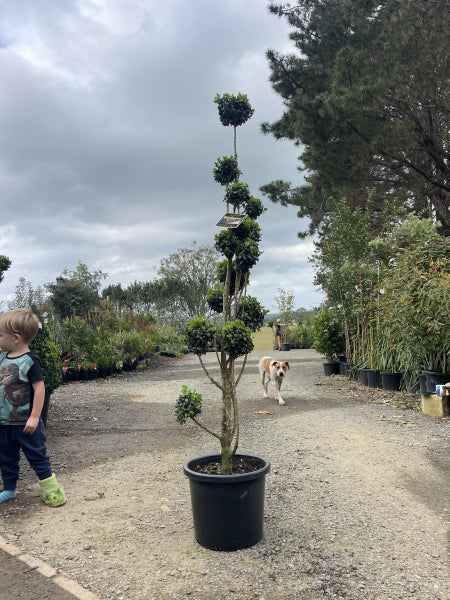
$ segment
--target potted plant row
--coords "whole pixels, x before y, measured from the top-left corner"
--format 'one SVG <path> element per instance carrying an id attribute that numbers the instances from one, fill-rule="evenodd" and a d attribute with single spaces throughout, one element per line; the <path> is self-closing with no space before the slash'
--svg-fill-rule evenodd
<path id="1" fill-rule="evenodd" d="M 218 317 L 210 321 L 202 317 L 191 320 L 186 327 L 186 341 L 189 351 L 196 354 L 207 377 L 220 390 L 221 402 L 217 428 L 207 426 L 201 421 L 202 395 L 183 386 L 175 406 L 176 419 L 182 424 L 192 421 L 216 439 L 220 448 L 220 453 L 193 458 L 184 463 L 184 473 L 189 479 L 195 536 L 202 546 L 215 550 L 235 550 L 256 544 L 262 537 L 263 525 L 265 477 L 270 468 L 269 460 L 256 454 L 237 452 L 240 441 L 239 409 L 236 389 L 242 376 L 248 353 L 253 350 L 252 333 L 262 327 L 266 312 L 255 298 L 247 296 L 250 270 L 259 259 L 260 229 L 255 219 L 264 211 L 261 201 L 251 196 L 247 184 L 240 182 L 236 148 L 236 129 L 252 116 L 253 110 L 246 96 L 242 94 L 235 96 L 224 94 L 215 98 L 221 123 L 234 128 L 234 155 L 218 158 L 213 171 L 215 181 L 225 187 L 224 199 L 229 213 L 242 222 L 236 228 L 225 228 L 215 236 L 215 247 L 225 257 L 218 269 L 219 286 L 208 293 L 208 303 Z M 203 358 L 211 349 L 220 369 L 220 377 L 212 377 Z M 237 367 L 236 360 L 240 358 L 243 362 Z"/>

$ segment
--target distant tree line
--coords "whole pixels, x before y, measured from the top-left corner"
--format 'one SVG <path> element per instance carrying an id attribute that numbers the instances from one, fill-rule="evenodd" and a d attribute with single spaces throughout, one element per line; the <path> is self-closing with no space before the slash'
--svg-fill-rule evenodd
<path id="1" fill-rule="evenodd" d="M 176 327 L 181 325 L 188 319 L 198 315 L 209 316 L 211 311 L 206 300 L 208 289 L 217 284 L 218 254 L 212 247 L 197 247 L 195 241 L 190 248 L 181 248 L 161 261 L 158 271 L 158 277 L 149 281 L 135 281 L 127 286 L 120 284 L 111 284 L 101 289 L 102 284 L 108 275 L 100 270 L 92 270 L 80 260 L 75 270 L 66 269 L 54 282 L 35 287 L 24 278 L 20 279 L 15 291 L 14 299 L 8 303 L 8 308 L 27 307 L 37 309 L 40 314 L 51 313 L 60 321 L 77 317 L 87 318 L 89 314 L 99 308 L 102 301 L 113 305 L 118 312 L 126 311 L 151 313 L 159 321 Z M 0 257 L 5 259 L 0 264 L 0 278 L 11 262 L 6 257 Z"/>

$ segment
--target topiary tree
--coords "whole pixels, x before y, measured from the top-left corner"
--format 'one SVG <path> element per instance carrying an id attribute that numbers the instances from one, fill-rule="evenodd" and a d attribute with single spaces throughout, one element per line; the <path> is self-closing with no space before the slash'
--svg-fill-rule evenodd
<path id="1" fill-rule="evenodd" d="M 189 350 L 197 355 L 203 369 L 211 382 L 219 388 L 222 395 L 221 426 L 216 431 L 204 426 L 197 418 L 201 413 L 201 395 L 184 387 L 175 405 L 175 413 L 179 422 L 185 424 L 189 418 L 221 442 L 221 474 L 232 473 L 233 457 L 239 445 L 239 413 L 236 389 L 245 367 L 248 353 L 253 350 L 252 333 L 261 328 L 266 312 L 257 300 L 247 295 L 250 271 L 259 259 L 260 228 L 254 219 L 262 213 L 264 209 L 260 201 L 251 197 L 246 184 L 240 184 L 238 178 L 240 171 L 237 164 L 236 141 L 236 127 L 246 122 L 254 112 L 246 96 L 242 94 L 235 96 L 226 94 L 216 96 L 214 102 L 218 105 L 220 122 L 225 126 L 233 126 L 235 155 L 232 171 L 234 175 L 227 180 L 217 178 L 217 168 L 225 163 L 224 158 L 216 161 L 215 180 L 222 184 L 226 183 L 225 200 L 243 209 L 246 216 L 241 224 L 236 229 L 225 229 L 215 236 L 215 248 L 226 258 L 218 266 L 218 278 L 222 287 L 209 291 L 207 300 L 211 308 L 217 313 L 219 318 L 214 322 L 203 318 L 196 318 L 188 322 L 186 330 L 186 342 Z M 215 351 L 220 369 L 220 379 L 215 379 L 208 371 L 201 357 L 210 350 Z M 235 360 L 243 355 L 244 359 L 238 373 L 235 372 Z M 239 199 L 233 195 L 239 189 Z"/>

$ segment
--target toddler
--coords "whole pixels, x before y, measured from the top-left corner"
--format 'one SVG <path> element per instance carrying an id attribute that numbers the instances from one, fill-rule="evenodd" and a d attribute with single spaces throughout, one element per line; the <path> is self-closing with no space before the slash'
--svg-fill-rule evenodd
<path id="1" fill-rule="evenodd" d="M 46 448 L 46 438 L 44 425 L 40 415 L 44 404 L 45 390 L 41 367 L 38 359 L 30 350 L 28 345 L 35 337 L 39 328 L 38 317 L 26 309 L 16 309 L 0 314 L 0 466 L 3 483 L 3 490 L 0 494 L 0 503 L 16 498 L 16 487 L 19 476 L 20 448 L 22 450 L 30 465 L 38 476 L 41 489 L 41 500 L 50 507 L 62 506 L 66 501 L 63 487 L 57 483 L 56 478 L 52 471 Z"/>

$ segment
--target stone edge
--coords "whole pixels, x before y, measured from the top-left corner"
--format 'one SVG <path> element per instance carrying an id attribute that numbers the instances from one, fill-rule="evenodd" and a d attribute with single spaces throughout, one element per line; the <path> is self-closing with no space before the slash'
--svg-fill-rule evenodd
<path id="1" fill-rule="evenodd" d="M 31 568 L 49 579 L 61 588 L 72 595 L 79 600 L 101 600 L 98 596 L 93 593 L 86 590 L 75 581 L 66 576 L 63 572 L 57 570 L 40 560 L 29 555 L 16 546 L 8 542 L 0 535 L 0 550 L 4 551 L 12 557 L 14 557 L 23 562 Z"/>

